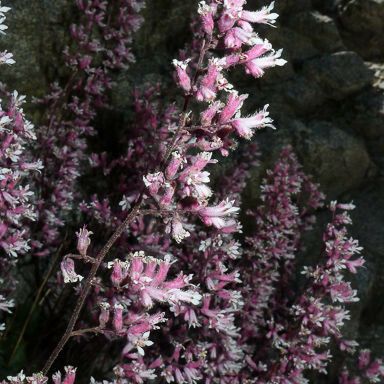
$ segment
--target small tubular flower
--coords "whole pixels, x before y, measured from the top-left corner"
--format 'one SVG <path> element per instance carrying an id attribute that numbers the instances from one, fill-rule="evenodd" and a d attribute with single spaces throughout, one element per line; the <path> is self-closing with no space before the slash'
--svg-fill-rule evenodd
<path id="1" fill-rule="evenodd" d="M 113 327 L 115 331 L 119 334 L 123 329 L 123 313 L 124 307 L 119 303 L 115 303 L 113 309 Z"/>
<path id="2" fill-rule="evenodd" d="M 252 116 L 245 118 L 237 118 L 231 121 L 232 126 L 237 132 L 239 136 L 249 139 L 253 136 L 255 130 L 260 129 L 265 127 L 269 127 L 275 129 L 272 119 L 268 117 L 270 113 L 266 110 L 270 105 L 266 105 L 262 110 Z"/>
<path id="3" fill-rule="evenodd" d="M 214 27 L 214 22 L 213 18 L 215 11 L 215 10 L 212 5 L 209 5 L 204 1 L 199 2 L 198 13 L 200 16 L 202 25 L 204 32 L 210 35 L 212 34 Z"/>
<path id="4" fill-rule="evenodd" d="M 245 100 L 248 98 L 248 94 L 242 95 L 239 96 L 237 92 L 231 92 L 228 98 L 227 102 L 225 106 L 222 110 L 219 117 L 219 123 L 222 124 L 227 123 L 241 108 Z"/>
<path id="5" fill-rule="evenodd" d="M 215 62 L 211 61 L 208 67 L 207 73 L 201 80 L 197 90 L 196 96 L 197 100 L 202 101 L 211 101 L 215 99 L 217 91 L 217 81 L 219 77 L 220 72 L 219 68 Z"/>
<path id="6" fill-rule="evenodd" d="M 191 303 L 195 305 L 199 303 L 201 296 L 198 292 L 185 289 L 190 286 L 188 277 L 180 274 L 172 280 L 166 281 L 170 266 L 170 262 L 166 260 L 158 260 L 151 257 L 133 256 L 129 273 L 131 281 L 129 289 L 138 294 L 144 307 L 153 307 L 154 301 L 167 302 L 172 305 L 182 302 Z"/>
<path id="7" fill-rule="evenodd" d="M 165 172 L 166 178 L 169 180 L 173 179 L 176 174 L 181 166 L 183 162 L 183 157 L 176 151 L 172 153 L 172 156 L 171 160 L 168 165 Z"/>
<path id="8" fill-rule="evenodd" d="M 172 236 L 175 240 L 177 243 L 181 243 L 184 239 L 190 236 L 190 232 L 184 229 L 183 225 L 179 217 L 177 215 L 172 218 L 171 224 L 171 228 Z"/>
<path id="9" fill-rule="evenodd" d="M 246 30 L 242 28 L 238 27 L 234 27 L 227 32 L 224 41 L 226 47 L 228 48 L 235 49 L 240 49 L 243 44 L 247 44 L 255 35 L 252 31 Z"/>
<path id="10" fill-rule="evenodd" d="M 198 210 L 198 214 L 201 219 L 205 224 L 209 226 L 213 225 L 215 227 L 219 229 L 226 227 L 229 222 L 223 218 L 235 214 L 239 211 L 239 208 L 233 206 L 234 201 L 224 200 L 219 205 L 210 207 L 203 207 Z"/>
<path id="11" fill-rule="evenodd" d="M 84 225 L 76 234 L 78 239 L 77 244 L 77 249 L 80 254 L 80 255 L 85 256 L 87 255 L 87 251 L 89 246 L 91 244 L 90 235 L 94 234 L 93 233 L 93 232 L 87 230 L 86 226 Z"/>
<path id="12" fill-rule="evenodd" d="M 165 180 L 164 181 L 164 176 L 162 172 L 156 172 L 158 173 L 149 174 L 143 177 L 143 180 L 145 185 L 152 196 L 158 195 L 157 194 L 159 190 L 164 184 Z"/>
<path id="13" fill-rule="evenodd" d="M 105 328 L 110 318 L 110 304 L 107 302 L 101 302 L 99 305 L 100 309 L 99 320 L 99 327 L 103 329 L 104 328 Z"/>
<path id="14" fill-rule="evenodd" d="M 283 66 L 288 62 L 281 58 L 282 50 L 278 50 L 262 57 L 259 57 L 245 62 L 245 69 L 246 73 L 258 78 L 263 76 L 265 72 L 265 69 L 277 66 Z"/>
<path id="15" fill-rule="evenodd" d="M 274 9 L 275 2 L 273 2 L 268 6 L 263 7 L 260 11 L 242 11 L 241 14 L 241 19 L 252 23 L 256 23 L 267 24 L 272 26 L 276 23 L 276 19 L 280 16 L 276 13 L 272 13 L 273 7 Z"/>
<path id="16" fill-rule="evenodd" d="M 183 61 L 173 60 L 173 64 L 176 68 L 178 83 L 181 88 L 187 93 L 191 91 L 191 80 L 186 70 L 188 66 L 188 64 L 190 60 Z"/>
<path id="17" fill-rule="evenodd" d="M 72 283 L 79 282 L 83 280 L 83 276 L 80 275 L 75 272 L 75 265 L 74 261 L 70 257 L 66 257 L 61 263 L 61 271 L 64 279 L 64 283 Z"/>

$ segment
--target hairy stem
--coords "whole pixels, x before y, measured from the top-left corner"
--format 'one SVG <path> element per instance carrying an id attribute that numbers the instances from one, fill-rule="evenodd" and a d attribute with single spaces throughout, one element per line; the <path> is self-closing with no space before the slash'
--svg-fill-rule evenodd
<path id="1" fill-rule="evenodd" d="M 42 371 L 45 376 L 70 338 L 85 302 L 86 299 L 91 289 L 93 280 L 97 273 L 102 262 L 114 244 L 128 227 L 131 222 L 135 219 L 139 212 L 143 201 L 144 193 L 142 192 L 137 202 L 131 210 L 124 221 L 116 230 L 104 246 L 97 255 L 88 275 L 83 285 L 80 295 L 77 300 L 75 307 L 66 329 L 62 337 L 49 357 Z"/>
<path id="2" fill-rule="evenodd" d="M 72 337 L 79 336 L 89 333 L 92 333 L 97 334 L 101 332 L 102 332 L 102 328 L 98 327 L 93 327 L 91 328 L 81 329 L 73 331 L 70 336 Z"/>

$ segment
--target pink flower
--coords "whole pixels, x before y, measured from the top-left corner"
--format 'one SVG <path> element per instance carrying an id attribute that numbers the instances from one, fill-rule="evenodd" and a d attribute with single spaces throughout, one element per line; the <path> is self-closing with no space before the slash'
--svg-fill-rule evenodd
<path id="1" fill-rule="evenodd" d="M 246 62 L 251 61 L 257 58 L 258 58 L 267 52 L 272 50 L 272 46 L 268 40 L 266 40 L 258 39 L 258 40 L 254 46 L 246 52 L 242 54 L 243 59 L 242 61 Z"/>
<path id="2" fill-rule="evenodd" d="M 332 300 L 333 301 L 337 301 L 341 303 L 349 303 L 358 301 L 360 300 L 356 297 L 357 291 L 352 289 L 349 282 L 340 282 L 332 285 L 331 285 L 330 289 L 330 293 Z"/>
<path id="3" fill-rule="evenodd" d="M 191 290 L 184 290 L 189 284 L 189 278 L 180 273 L 174 280 L 166 281 L 167 276 L 171 265 L 169 261 L 165 260 L 159 260 L 149 257 L 136 256 L 132 259 L 130 273 L 131 283 L 129 288 L 140 296 L 142 304 L 146 307 L 151 307 L 155 301 L 166 302 L 172 304 L 176 304 L 180 302 L 185 302 L 197 305 L 201 297 L 199 293 Z"/>
<path id="4" fill-rule="evenodd" d="M 201 1 L 199 4 L 198 12 L 200 16 L 202 24 L 203 29 L 206 34 L 211 35 L 213 31 L 214 27 L 214 23 L 213 16 L 215 12 L 215 10 L 212 6 L 208 5 L 205 1 Z"/>
<path id="5" fill-rule="evenodd" d="M 62 380 L 62 376 L 60 372 L 61 371 L 56 372 L 52 377 L 54 384 L 73 384 L 75 380 L 76 376 L 76 368 L 75 368 L 71 366 L 68 366 L 64 368 L 66 374 L 65 375 L 64 380 Z M 27 378 L 27 382 L 30 383 L 40 384 L 45 383 L 49 380 L 48 379 L 40 374 L 40 377 L 31 377 Z M 18 383 L 20 384 L 23 382 L 21 381 Z"/>
<path id="6" fill-rule="evenodd" d="M 221 102 L 217 101 L 218 102 L 213 102 L 206 110 L 201 113 L 201 123 L 203 127 L 206 127 L 211 125 L 213 119 L 221 108 L 222 104 Z"/>
<path id="7" fill-rule="evenodd" d="M 166 207 L 170 205 L 173 199 L 174 193 L 175 193 L 175 189 L 173 185 L 171 183 L 165 182 L 164 185 L 164 193 L 161 198 L 159 202 L 160 205 L 164 207 Z"/>
<path id="8" fill-rule="evenodd" d="M 108 264 L 108 268 L 112 268 L 111 279 L 111 281 L 114 287 L 119 287 L 122 281 L 127 277 L 129 264 L 126 262 L 122 261 L 118 259 L 115 259 L 115 260 L 109 263 Z"/>
<path id="9" fill-rule="evenodd" d="M 230 10 L 226 10 L 221 16 L 218 22 L 219 31 L 222 33 L 226 32 L 232 28 L 238 19 L 239 17 L 239 13 L 238 11 Z"/>
<path id="10" fill-rule="evenodd" d="M 190 236 L 190 233 L 186 230 L 185 230 L 181 221 L 177 214 L 176 216 L 173 217 L 171 224 L 171 228 L 172 236 L 176 241 L 178 243 L 179 243 L 186 238 Z"/>
<path id="11" fill-rule="evenodd" d="M 128 342 L 123 351 L 123 354 L 126 354 L 132 350 L 132 349 L 136 348 L 139 354 L 139 355 L 143 356 L 145 355 L 144 348 L 148 346 L 152 346 L 154 344 L 150 339 L 149 341 L 150 332 L 148 331 L 140 335 L 133 335 L 129 334 L 128 337 Z"/>
<path id="12" fill-rule="evenodd" d="M 171 180 L 175 176 L 183 162 L 183 159 L 181 155 L 176 151 L 172 153 L 172 157 L 166 169 L 165 174 L 168 180 Z"/>
<path id="13" fill-rule="evenodd" d="M 248 43 L 250 40 L 254 35 L 253 31 L 249 31 L 239 27 L 234 27 L 227 32 L 224 41 L 226 47 L 229 48 L 233 49 L 237 49 L 241 48 L 242 45 Z"/>
<path id="14" fill-rule="evenodd" d="M 208 67 L 207 74 L 201 79 L 196 95 L 197 100 L 202 101 L 212 101 L 216 96 L 217 91 L 217 87 L 216 83 L 218 79 L 220 72 L 219 68 L 214 61 L 211 61 Z"/>
<path id="15" fill-rule="evenodd" d="M 238 118 L 231 121 L 232 126 L 237 132 L 239 136 L 249 139 L 253 136 L 254 130 L 266 127 L 276 128 L 272 124 L 273 120 L 268 117 L 270 112 L 267 112 L 268 105 L 266 105 L 263 110 L 260 111 L 252 116 L 245 118 Z"/>
<path id="16" fill-rule="evenodd" d="M 118 333 L 120 333 L 123 329 L 123 307 L 121 304 L 117 303 L 116 302 L 113 308 L 113 324 L 114 330 Z"/>
<path id="17" fill-rule="evenodd" d="M 264 75 L 265 69 L 277 66 L 283 66 L 288 62 L 281 58 L 282 50 L 278 50 L 262 57 L 259 57 L 245 62 L 245 69 L 246 73 L 258 78 Z"/>
<path id="18" fill-rule="evenodd" d="M 76 376 L 76 368 L 75 368 L 71 366 L 68 366 L 64 368 L 66 373 L 63 382 L 63 384 L 73 384 L 75 380 Z"/>
<path id="19" fill-rule="evenodd" d="M 228 222 L 223 218 L 237 213 L 239 210 L 239 208 L 233 206 L 234 201 L 224 200 L 219 205 L 211 207 L 203 207 L 198 210 L 198 214 L 201 219 L 206 225 L 210 226 L 212 225 L 219 229 L 223 228 L 227 226 Z"/>
<path id="20" fill-rule="evenodd" d="M 110 307 L 109 303 L 105 302 L 102 302 L 98 305 L 100 306 L 99 325 L 101 328 L 105 328 L 105 327 L 109 320 L 110 316 Z"/>
<path id="21" fill-rule="evenodd" d="M 250 22 L 255 23 L 259 23 L 271 25 L 275 24 L 277 19 L 279 15 L 276 13 L 271 13 L 271 12 L 274 7 L 274 2 L 273 2 L 268 6 L 263 7 L 260 11 L 250 12 L 252 11 L 242 11 L 241 15 L 241 19 Z"/>
<path id="22" fill-rule="evenodd" d="M 90 235 L 94 233 L 92 232 L 87 230 L 86 226 L 84 225 L 76 234 L 78 238 L 77 247 L 77 249 L 80 254 L 80 255 L 85 256 L 87 255 L 87 250 L 91 242 L 90 237 Z"/>
<path id="23" fill-rule="evenodd" d="M 191 80 L 186 70 L 188 66 L 188 64 L 190 60 L 189 59 L 185 61 L 183 61 L 173 60 L 173 64 L 176 68 L 178 81 L 180 87 L 187 93 L 191 91 Z"/>
<path id="24" fill-rule="evenodd" d="M 237 112 L 242 107 L 244 100 L 248 99 L 248 94 L 238 96 L 237 92 L 231 92 L 228 98 L 226 106 L 223 108 L 220 114 L 219 119 L 219 123 L 223 124 L 229 121 Z"/>
<path id="25" fill-rule="evenodd" d="M 146 175 L 143 179 L 145 185 L 148 189 L 151 195 L 154 196 L 158 193 L 159 189 L 163 186 L 164 182 L 164 176 L 162 172 L 159 172 L 155 173 Z"/>
<path id="26" fill-rule="evenodd" d="M 75 272 L 75 264 L 74 262 L 71 258 L 67 257 L 61 262 L 61 271 L 64 279 L 64 283 L 74 283 L 83 280 L 83 276 L 80 275 Z"/>

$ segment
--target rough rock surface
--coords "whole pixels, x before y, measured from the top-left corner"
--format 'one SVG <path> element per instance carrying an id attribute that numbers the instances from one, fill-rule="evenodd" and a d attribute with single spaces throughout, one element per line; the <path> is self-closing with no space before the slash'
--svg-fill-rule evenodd
<path id="1" fill-rule="evenodd" d="M 268 102 L 271 106 L 271 115 L 276 119 L 277 131 L 260 133 L 259 138 L 267 164 L 271 164 L 283 144 L 290 143 L 294 146 L 305 168 L 314 175 L 330 198 L 342 200 L 354 200 L 357 206 L 354 216 L 354 230 L 364 247 L 368 262 L 366 271 L 355 281 L 361 291 L 362 300 L 355 310 L 356 320 L 350 327 L 349 333 L 360 336 L 363 345 L 372 347 L 382 354 L 384 343 L 384 303 L 382 296 L 384 285 L 384 26 L 384 0 L 279 0 L 277 4 L 281 16 L 278 29 L 268 29 L 267 36 L 275 46 L 284 48 L 284 56 L 289 62 L 286 67 L 270 71 L 264 79 L 252 83 L 238 75 L 243 90 L 253 95 L 246 107 L 251 111 Z M 3 0 L 3 4 L 16 7 L 8 19 L 9 35 L 0 42 L 14 53 L 18 63 L 17 72 L 9 70 L 2 74 L 10 85 L 31 97 L 42 94 L 49 81 L 62 75 L 63 70 L 58 64 L 66 30 L 70 22 L 72 0 L 19 0 L 15 2 Z M 167 79 L 171 60 L 189 37 L 188 26 L 190 12 L 195 8 L 197 1 L 161 0 L 149 0 L 145 15 L 147 21 L 139 35 L 136 44 L 138 64 L 120 78 L 114 96 L 116 109 L 122 110 L 130 101 L 130 90 L 134 81 Z M 249 7 L 257 7 L 269 1 L 248 0 Z M 256 190 L 258 177 L 255 176 L 251 191 Z"/>
<path id="2" fill-rule="evenodd" d="M 366 59 L 384 59 L 384 0 L 343 0 L 338 2 L 338 14 L 341 26 L 341 30 L 346 44 L 349 48 L 355 50 Z"/>

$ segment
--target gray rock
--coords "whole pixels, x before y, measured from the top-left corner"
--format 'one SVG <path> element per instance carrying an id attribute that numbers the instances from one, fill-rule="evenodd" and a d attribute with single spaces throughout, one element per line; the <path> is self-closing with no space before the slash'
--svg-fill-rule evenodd
<path id="1" fill-rule="evenodd" d="M 333 54 L 319 57 L 304 63 L 303 70 L 304 74 L 312 81 L 318 84 L 326 93 L 328 98 L 338 100 L 342 99 L 361 90 L 366 87 L 372 84 L 374 75 L 361 58 L 354 52 L 338 52 Z"/>
<path id="2" fill-rule="evenodd" d="M 370 89 L 357 97 L 356 100 L 355 106 L 357 113 L 353 122 L 353 127 L 359 131 L 363 135 L 369 139 L 376 139 L 384 137 L 384 93 L 379 89 Z"/>
<path id="3" fill-rule="evenodd" d="M 309 37 L 296 31 L 291 28 L 280 26 L 280 27 L 269 31 L 266 35 L 276 49 L 279 48 L 283 48 L 284 51 L 283 56 L 287 60 L 289 64 L 299 61 L 303 61 L 316 56 L 321 52 L 317 49 L 316 49 L 313 43 Z"/>
<path id="4" fill-rule="evenodd" d="M 331 13 L 334 11 L 340 2 L 342 0 L 312 0 L 312 6 L 316 9 L 322 12 Z"/>
<path id="5" fill-rule="evenodd" d="M 338 8 L 339 17 L 343 31 L 343 37 L 346 44 L 349 48 L 356 51 L 367 59 L 379 59 L 384 57 L 384 0 L 343 0 Z"/>
<path id="6" fill-rule="evenodd" d="M 326 96 L 321 87 L 317 84 L 312 82 L 305 77 L 300 75 L 296 75 L 291 81 L 284 86 L 283 93 L 285 97 L 285 101 L 291 106 L 297 114 L 301 115 L 305 115 L 313 111 L 318 107 L 322 105 L 326 99 Z"/>
<path id="7" fill-rule="evenodd" d="M 48 0 L 19 0 L 15 2 L 9 0 L 2 2 L 12 8 L 8 14 L 6 23 L 8 27 L 7 34 L 0 39 L 0 50 L 6 49 L 14 54 L 16 65 L 2 69 L 2 81 L 6 81 L 9 87 L 29 96 L 42 96 L 46 91 L 48 85 L 51 81 L 56 80 L 63 75 L 62 52 L 63 48 L 69 41 L 68 31 L 71 20 L 71 10 L 72 6 L 68 0 L 58 0 L 53 2 Z"/>
<path id="8" fill-rule="evenodd" d="M 384 302 L 382 299 L 382 293 L 384 289 L 384 275 L 382 272 L 384 268 L 384 227 L 382 224 L 384 221 L 384 182 L 382 179 L 379 183 L 365 189 L 354 199 L 357 208 L 353 213 L 353 220 L 355 224 L 353 228 L 354 235 L 358 238 L 364 249 L 363 253 L 367 262 L 366 264 L 367 272 L 370 276 L 369 283 L 365 285 L 364 294 L 362 298 L 364 308 L 360 322 L 360 331 L 366 339 L 377 338 L 380 334 L 381 342 L 381 346 L 383 344 L 382 331 L 377 328 L 384 323 Z"/>
<path id="9" fill-rule="evenodd" d="M 309 173 L 314 175 L 315 179 L 319 182 L 323 191 L 327 194 L 330 199 L 339 196 L 348 191 L 359 187 L 364 183 L 371 168 L 371 164 L 369 156 L 365 147 L 364 142 L 350 135 L 331 123 L 323 121 L 314 121 L 307 125 L 301 124 L 296 124 L 291 127 L 290 132 L 293 137 L 294 146 L 301 158 L 303 165 Z"/>
<path id="10" fill-rule="evenodd" d="M 319 121 L 315 120 L 307 123 L 297 119 L 286 119 L 276 123 L 277 130 L 273 132 L 266 131 L 258 136 L 261 149 L 265 149 L 263 153 L 266 166 L 270 168 L 276 159 L 282 147 L 288 144 L 292 145 L 307 173 L 313 175 L 316 182 L 320 183 L 321 190 L 327 194 L 328 199 L 335 199 L 366 184 L 375 170 L 363 141 L 346 132 L 333 123 L 326 121 Z"/>
<path id="11" fill-rule="evenodd" d="M 313 42 L 314 46 L 322 52 L 334 52 L 344 50 L 344 46 L 335 22 L 333 19 L 316 11 L 309 12 L 300 12 L 289 19 L 289 26 L 292 28 L 302 36 L 306 36 Z"/>

